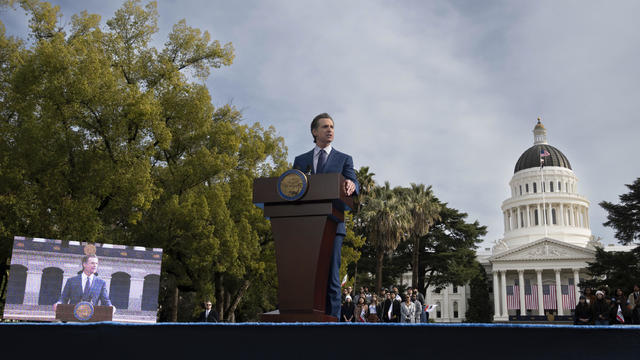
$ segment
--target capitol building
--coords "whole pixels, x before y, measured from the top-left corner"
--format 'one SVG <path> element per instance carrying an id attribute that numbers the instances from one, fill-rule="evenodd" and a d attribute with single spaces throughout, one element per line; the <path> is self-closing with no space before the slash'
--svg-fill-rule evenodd
<path id="1" fill-rule="evenodd" d="M 557 148 L 548 143 L 546 129 L 539 119 L 533 130 L 533 145 L 524 151 L 515 164 L 514 173 L 509 183 L 510 197 L 503 201 L 501 206 L 504 230 L 504 236 L 491 248 L 478 252 L 478 259 L 487 271 L 492 289 L 494 312 L 493 320 L 497 322 L 516 321 L 531 321 L 568 320 L 580 295 L 579 283 L 588 276 L 586 270 L 588 263 L 595 259 L 595 246 L 601 246 L 591 234 L 589 216 L 590 201 L 579 193 L 578 179 L 571 166 L 569 159 Z M 427 304 L 437 304 L 438 312 L 430 316 L 437 322 L 463 322 L 469 295 L 469 287 L 450 286 L 438 292 L 433 289 L 427 289 L 426 300 Z"/>

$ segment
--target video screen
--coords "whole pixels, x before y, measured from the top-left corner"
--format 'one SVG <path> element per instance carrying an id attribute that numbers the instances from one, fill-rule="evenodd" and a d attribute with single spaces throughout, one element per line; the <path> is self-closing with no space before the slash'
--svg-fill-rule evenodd
<path id="1" fill-rule="evenodd" d="M 100 311 L 112 305 L 112 321 L 132 323 L 155 323 L 157 318 L 159 285 L 161 271 L 162 249 L 111 244 L 89 243 L 38 238 L 31 238 L 16 236 L 14 240 L 4 311 L 4 319 L 43 321 L 56 321 L 56 313 L 54 308 L 60 311 L 66 307 L 82 302 L 91 303 Z"/>

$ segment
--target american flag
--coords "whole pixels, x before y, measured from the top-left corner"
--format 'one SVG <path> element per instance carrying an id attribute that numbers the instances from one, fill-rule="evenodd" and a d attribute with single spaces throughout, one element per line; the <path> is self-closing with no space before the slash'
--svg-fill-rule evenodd
<path id="1" fill-rule="evenodd" d="M 540 156 L 541 158 L 543 157 L 550 156 L 550 153 L 546 150 L 547 149 L 541 148 L 540 152 Z"/>
<path id="2" fill-rule="evenodd" d="M 557 309 L 557 302 L 555 285 L 551 284 L 553 285 L 543 285 L 543 305 L 545 309 Z"/>
<path id="3" fill-rule="evenodd" d="M 512 286 L 508 286 L 506 287 L 507 297 L 507 308 L 510 309 L 520 309 L 519 285 L 514 285 Z"/>
<path id="4" fill-rule="evenodd" d="M 566 309 L 574 309 L 576 305 L 575 290 L 574 285 L 561 285 L 562 295 L 563 308 Z"/>
<path id="5" fill-rule="evenodd" d="M 538 308 L 538 300 L 537 285 L 533 285 L 529 286 L 525 286 L 525 305 L 526 309 L 535 310 L 539 309 Z"/>

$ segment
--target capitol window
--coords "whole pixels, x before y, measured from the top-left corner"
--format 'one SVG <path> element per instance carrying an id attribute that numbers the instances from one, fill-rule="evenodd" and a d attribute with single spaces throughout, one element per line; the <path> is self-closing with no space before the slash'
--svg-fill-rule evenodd
<path id="1" fill-rule="evenodd" d="M 554 192 L 554 184 L 551 180 L 550 185 L 550 192 Z"/>
<path id="2" fill-rule="evenodd" d="M 537 193 L 537 183 L 534 182 L 533 185 L 533 193 Z"/>
<path id="3" fill-rule="evenodd" d="M 519 193 L 521 197 L 522 195 L 522 187 L 523 186 L 519 185 Z"/>
<path id="4" fill-rule="evenodd" d="M 529 184 L 527 184 L 529 183 L 525 184 L 525 187 L 526 193 L 529 193 Z"/>

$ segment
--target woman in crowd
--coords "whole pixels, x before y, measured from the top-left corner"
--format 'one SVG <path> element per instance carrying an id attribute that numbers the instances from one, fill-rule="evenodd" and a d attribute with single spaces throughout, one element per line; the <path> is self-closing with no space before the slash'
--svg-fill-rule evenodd
<path id="1" fill-rule="evenodd" d="M 354 316 L 355 322 L 367 322 L 368 307 L 365 301 L 365 297 L 366 296 L 362 295 L 358 298 L 358 302 L 354 310 Z"/>
<path id="2" fill-rule="evenodd" d="M 340 321 L 343 322 L 353 322 L 354 320 L 354 313 L 355 307 L 352 301 L 351 295 L 347 295 L 345 298 L 345 302 L 342 306 L 341 311 L 341 317 Z"/>
<path id="3" fill-rule="evenodd" d="M 587 325 L 591 323 L 593 315 L 592 314 L 592 309 L 586 301 L 586 297 L 583 295 L 579 297 L 579 302 L 575 308 L 574 319 L 574 325 Z"/>
<path id="4" fill-rule="evenodd" d="M 371 302 L 368 307 L 369 313 L 368 318 L 368 322 L 379 322 L 380 320 L 378 313 L 382 310 L 382 306 L 378 306 L 378 298 L 376 294 L 374 293 L 371 298 Z"/>
<path id="5" fill-rule="evenodd" d="M 593 316 L 595 321 L 595 325 L 609 325 L 609 316 L 610 312 L 609 305 L 605 300 L 603 291 L 598 290 L 596 293 L 596 301 L 592 304 Z"/>
<path id="6" fill-rule="evenodd" d="M 411 300 L 411 299 L 409 295 L 405 295 L 405 300 L 401 305 L 401 322 L 404 323 L 414 323 L 415 321 L 415 305 Z"/>
<path id="7" fill-rule="evenodd" d="M 611 302 L 610 317 L 610 323 L 619 325 L 620 324 L 630 323 L 631 318 L 631 314 L 628 308 L 627 298 L 624 294 L 621 288 L 617 288 L 615 292 Z M 618 316 L 618 310 L 620 310 L 622 316 L 620 319 Z"/>

